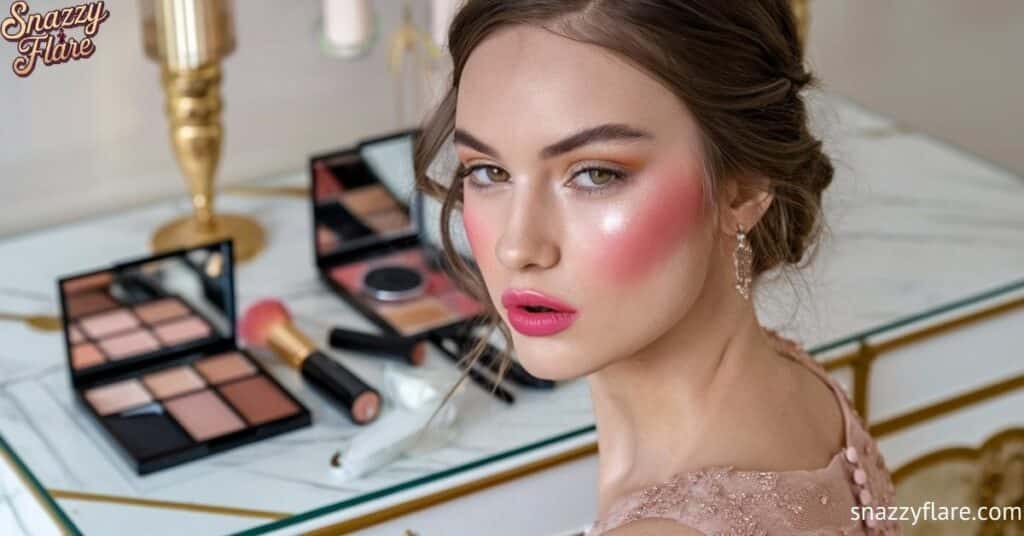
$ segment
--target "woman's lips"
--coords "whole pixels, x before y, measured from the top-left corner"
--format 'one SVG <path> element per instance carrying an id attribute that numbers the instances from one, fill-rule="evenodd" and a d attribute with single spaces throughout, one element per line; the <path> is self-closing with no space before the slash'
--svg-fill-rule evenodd
<path id="1" fill-rule="evenodd" d="M 508 289 L 502 293 L 501 299 L 502 304 L 507 310 L 509 322 L 516 331 L 528 336 L 544 336 L 556 334 L 570 327 L 578 315 L 577 311 L 572 307 L 557 299 L 534 290 L 526 290 Z"/>

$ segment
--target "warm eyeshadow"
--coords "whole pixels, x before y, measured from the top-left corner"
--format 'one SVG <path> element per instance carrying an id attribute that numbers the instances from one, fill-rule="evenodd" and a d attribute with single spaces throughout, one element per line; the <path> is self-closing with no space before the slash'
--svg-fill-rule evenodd
<path id="1" fill-rule="evenodd" d="M 149 374 L 143 377 L 143 382 L 153 395 L 161 400 L 205 387 L 205 383 L 191 367 L 185 366 L 180 366 Z"/>
<path id="2" fill-rule="evenodd" d="M 458 319 L 440 300 L 430 297 L 424 297 L 408 303 L 398 304 L 379 304 L 375 307 L 378 313 L 387 320 L 401 332 L 406 335 L 450 323 Z"/>
<path id="3" fill-rule="evenodd" d="M 84 343 L 73 346 L 71 350 L 71 358 L 72 368 L 79 369 L 90 367 L 105 362 L 104 356 L 94 344 L 90 343 Z"/>
<path id="4" fill-rule="evenodd" d="M 317 200 L 321 200 L 339 195 L 343 189 L 341 185 L 332 173 L 326 163 L 322 162 L 317 162 L 314 166 L 314 179 L 315 196 Z"/>
<path id="5" fill-rule="evenodd" d="M 117 304 L 107 292 L 95 291 L 81 294 L 71 295 L 65 297 L 65 302 L 67 310 L 67 314 L 71 317 L 78 317 L 101 311 L 115 307 Z"/>
<path id="6" fill-rule="evenodd" d="M 70 324 L 68 330 L 69 341 L 73 344 L 82 343 L 85 339 L 85 337 L 81 330 L 77 326 L 77 324 Z"/>
<path id="7" fill-rule="evenodd" d="M 110 272 L 102 272 L 96 274 L 77 278 L 66 281 L 61 285 L 65 294 L 70 294 L 109 286 L 113 281 L 113 274 Z"/>
<path id="8" fill-rule="evenodd" d="M 368 264 L 364 262 L 360 262 L 351 264 L 339 266 L 333 269 L 329 272 L 330 278 L 350 292 L 355 294 L 360 292 L 361 282 L 363 276 L 368 268 Z"/>
<path id="9" fill-rule="evenodd" d="M 119 412 L 140 405 L 151 402 L 153 400 L 138 380 L 132 379 L 86 390 L 84 396 L 100 416 L 104 416 Z"/>
<path id="10" fill-rule="evenodd" d="M 165 298 L 137 306 L 135 309 L 136 314 L 146 323 L 153 324 L 179 317 L 190 313 L 189 308 L 176 298 Z"/>
<path id="11" fill-rule="evenodd" d="M 243 416 L 251 425 L 259 425 L 292 415 L 298 412 L 299 407 L 265 376 L 263 374 L 218 387 L 222 394 Z"/>
<path id="12" fill-rule="evenodd" d="M 134 331 L 99 341 L 99 345 L 103 351 L 112 360 L 122 359 L 154 351 L 160 348 L 160 344 L 147 329 L 139 329 Z"/>
<path id="13" fill-rule="evenodd" d="M 409 228 L 410 222 L 409 218 L 405 213 L 397 209 L 367 214 L 362 217 L 365 223 L 375 231 L 382 234 L 405 230 Z"/>
<path id="14" fill-rule="evenodd" d="M 245 428 L 244 422 L 219 398 L 210 389 L 183 396 L 165 402 L 165 407 L 190 435 L 195 441 L 203 441 L 227 434 Z"/>
<path id="15" fill-rule="evenodd" d="M 385 187 L 378 185 L 370 185 L 347 191 L 342 195 L 341 199 L 344 206 L 353 213 L 360 216 L 364 216 L 370 213 L 391 209 L 398 207 L 397 203 Z"/>
<path id="16" fill-rule="evenodd" d="M 103 313 L 97 314 L 81 319 L 79 323 L 83 331 L 94 339 L 105 337 L 105 336 L 135 328 L 140 325 L 138 318 L 126 309 L 120 308 L 115 310 Z"/>
<path id="17" fill-rule="evenodd" d="M 168 345 L 173 345 L 204 338 L 211 333 L 211 329 L 208 323 L 202 319 L 196 316 L 190 316 L 173 321 L 154 327 L 154 331 L 157 337 L 164 343 Z"/>
<path id="18" fill-rule="evenodd" d="M 316 229 L 316 236 L 318 248 L 319 250 L 324 252 L 331 251 L 337 248 L 339 242 L 338 241 L 337 236 L 333 231 L 326 227 L 319 224 Z"/>
<path id="19" fill-rule="evenodd" d="M 209 383 L 216 384 L 248 376 L 256 372 L 256 368 L 248 359 L 238 352 L 228 353 L 204 359 L 194 365 Z"/>

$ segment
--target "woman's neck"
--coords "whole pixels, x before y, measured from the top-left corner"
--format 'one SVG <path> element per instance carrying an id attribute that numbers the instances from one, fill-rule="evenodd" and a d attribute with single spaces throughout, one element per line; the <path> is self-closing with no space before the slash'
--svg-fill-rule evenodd
<path id="1" fill-rule="evenodd" d="M 646 484 L 659 482 L 668 476 L 691 466 L 701 444 L 706 442 L 707 434 L 724 397 L 735 388 L 749 384 L 753 374 L 763 373 L 750 365 L 764 345 L 764 336 L 753 308 L 747 301 L 729 299 L 712 302 L 701 296 L 684 319 L 663 336 L 637 353 L 619 360 L 588 376 L 597 427 L 599 454 L 599 510 L 602 514 L 619 494 Z"/>

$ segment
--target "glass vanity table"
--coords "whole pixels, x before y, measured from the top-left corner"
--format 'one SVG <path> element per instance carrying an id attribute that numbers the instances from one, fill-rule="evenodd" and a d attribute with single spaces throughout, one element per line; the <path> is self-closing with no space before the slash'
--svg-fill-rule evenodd
<path id="1" fill-rule="evenodd" d="M 356 482 L 337 482 L 330 472 L 329 457 L 357 434 L 373 430 L 353 425 L 304 386 L 297 374 L 268 354 L 257 356 L 276 378 L 313 411 L 314 426 L 153 474 L 138 477 L 110 451 L 97 429 L 72 402 L 60 336 L 30 331 L 19 324 L 0 323 L 0 434 L 3 438 L 4 503 L 0 523 L 21 519 L 12 532 L 68 534 L 144 533 L 239 534 L 291 533 L 299 527 L 330 526 L 338 532 L 354 531 L 535 470 L 597 452 L 586 380 L 567 381 L 551 391 L 516 390 L 517 403 L 507 406 L 467 381 L 459 438 L 439 450 L 407 457 Z M 763 323 L 799 340 L 824 360 L 841 359 L 865 340 L 879 340 L 924 327 L 956 313 L 1015 300 L 1024 293 L 1024 217 L 1019 209 L 1024 198 L 1023 179 L 834 96 L 814 95 L 814 115 L 839 170 L 825 198 L 831 231 L 821 253 L 805 274 L 811 290 L 795 297 L 784 279 L 766 284 L 759 307 Z M 7 278 L 0 291 L 5 308 L 27 313 L 53 312 L 56 276 L 145 253 L 150 230 L 171 216 L 187 213 L 189 206 L 182 202 L 152 205 L 73 224 L 36 231 L 0 240 Z M 232 211 L 258 215 L 269 231 L 269 247 L 260 257 L 236 269 L 239 309 L 265 296 L 279 297 L 295 313 L 298 325 L 322 342 L 325 324 L 371 330 L 372 325 L 323 288 L 311 263 L 308 203 L 300 199 L 224 196 L 222 204 Z M 382 362 L 358 355 L 327 351 L 371 383 L 382 381 Z M 424 366 L 455 381 L 459 371 L 433 348 Z M 306 185 L 308 177 L 300 173 L 270 181 L 275 186 Z M 859 372 L 835 369 L 854 392 Z M 31 522 L 51 528 L 26 531 Z M 871 391 L 884 399 L 884 384 Z"/>

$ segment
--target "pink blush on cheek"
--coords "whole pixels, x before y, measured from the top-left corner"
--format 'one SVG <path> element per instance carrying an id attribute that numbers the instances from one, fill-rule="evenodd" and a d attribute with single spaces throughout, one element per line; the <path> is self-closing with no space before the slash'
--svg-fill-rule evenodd
<path id="1" fill-rule="evenodd" d="M 482 264 L 487 262 L 486 255 L 488 251 L 493 251 L 493 248 L 488 249 L 489 239 L 490 234 L 486 228 L 487 223 L 486 219 L 481 220 L 474 209 L 476 203 L 464 203 L 462 213 L 463 224 L 466 232 L 466 236 L 477 264 Z"/>
<path id="2" fill-rule="evenodd" d="M 701 178 L 699 173 L 675 170 L 653 173 L 649 179 L 657 182 L 646 197 L 634 204 L 612 209 L 602 218 L 600 244 L 596 252 L 596 264 L 609 280 L 617 283 L 633 281 L 647 274 L 680 247 L 682 243 L 700 223 L 703 203 Z"/>

